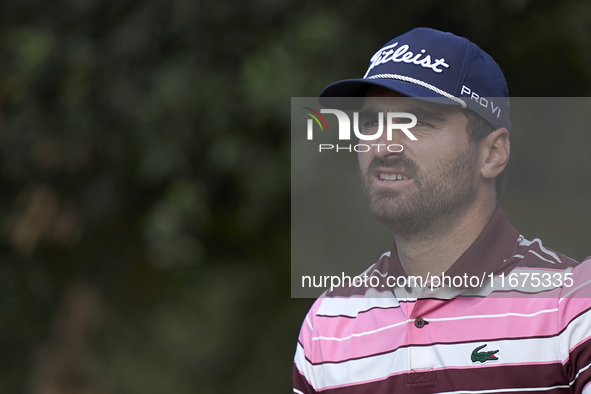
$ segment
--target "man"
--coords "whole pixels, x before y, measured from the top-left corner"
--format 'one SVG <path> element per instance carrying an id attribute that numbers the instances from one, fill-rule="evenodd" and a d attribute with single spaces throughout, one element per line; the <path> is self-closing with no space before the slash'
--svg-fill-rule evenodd
<path id="1" fill-rule="evenodd" d="M 321 94 L 320 103 L 328 107 L 341 105 L 334 97 L 363 97 L 359 125 L 362 133 L 375 136 L 388 115 L 414 114 L 417 123 L 411 130 L 417 141 L 410 141 L 404 133 L 383 133 L 369 151 L 359 153 L 360 174 L 373 216 L 395 234 L 392 249 L 364 273 L 377 281 L 359 287 L 346 286 L 329 291 L 316 301 L 302 324 L 293 371 L 294 393 L 404 393 L 591 392 L 591 305 L 589 294 L 590 263 L 580 263 L 544 247 L 540 240 L 527 241 L 510 223 L 497 204 L 504 186 L 504 171 L 509 158 L 509 103 L 507 85 L 499 67 L 490 56 L 465 38 L 421 27 L 392 40 L 373 56 L 364 78 L 341 81 L 328 86 Z M 405 149 L 393 152 L 382 147 L 397 142 Z"/>

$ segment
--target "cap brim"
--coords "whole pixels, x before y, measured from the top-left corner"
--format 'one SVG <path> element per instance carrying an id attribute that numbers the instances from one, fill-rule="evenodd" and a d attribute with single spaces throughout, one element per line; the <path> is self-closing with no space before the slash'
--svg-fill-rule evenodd
<path id="1" fill-rule="evenodd" d="M 371 86 L 378 86 L 386 88 L 405 96 L 416 98 L 420 100 L 443 105 L 455 105 L 459 106 L 460 104 L 436 93 L 429 89 L 413 83 L 391 79 L 377 79 L 373 80 L 361 79 L 349 79 L 336 82 L 323 89 L 319 95 L 319 103 L 326 108 L 336 108 L 344 110 L 356 110 L 362 108 L 363 103 L 363 99 Z"/>

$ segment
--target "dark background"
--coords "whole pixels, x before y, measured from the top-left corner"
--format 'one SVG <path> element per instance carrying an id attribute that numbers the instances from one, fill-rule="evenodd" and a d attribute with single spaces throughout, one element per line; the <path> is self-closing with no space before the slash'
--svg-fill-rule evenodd
<path id="1" fill-rule="evenodd" d="M 591 4 L 585 1 L 514 0 L 496 1 L 324 1 L 54 0 L 2 1 L 0 16 L 0 393 L 176 393 L 268 393 L 291 392 L 291 366 L 299 327 L 312 299 L 290 299 L 290 97 L 316 95 L 326 84 L 340 79 L 362 76 L 373 53 L 388 40 L 416 26 L 430 26 L 468 37 L 492 55 L 504 70 L 512 96 L 591 96 Z M 529 239 L 538 236 L 549 246 L 582 259 L 589 232 L 590 161 L 586 142 L 568 136 L 557 122 L 555 134 L 513 133 L 514 143 L 529 147 L 514 156 L 504 207 L 515 224 Z M 540 111 L 539 122 L 552 122 L 551 110 Z"/>

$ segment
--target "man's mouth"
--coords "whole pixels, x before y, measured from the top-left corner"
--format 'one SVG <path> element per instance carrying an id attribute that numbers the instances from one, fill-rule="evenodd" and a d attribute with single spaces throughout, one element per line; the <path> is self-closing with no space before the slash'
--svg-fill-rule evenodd
<path id="1" fill-rule="evenodd" d="M 410 179 L 408 177 L 401 174 L 391 174 L 379 172 L 379 179 L 383 181 L 391 181 L 406 180 Z"/>

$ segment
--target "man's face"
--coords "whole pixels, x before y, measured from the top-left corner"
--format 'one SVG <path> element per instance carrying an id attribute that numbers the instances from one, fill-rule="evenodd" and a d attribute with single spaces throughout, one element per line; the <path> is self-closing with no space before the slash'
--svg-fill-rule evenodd
<path id="1" fill-rule="evenodd" d="M 467 211 L 476 198 L 476 183 L 479 160 L 479 146 L 469 142 L 467 131 L 467 118 L 458 107 L 432 104 L 401 96 L 387 89 L 372 87 L 366 96 L 360 118 L 360 127 L 366 134 L 376 134 L 378 113 L 397 112 L 407 112 L 417 116 L 417 125 L 410 130 L 418 140 L 413 142 L 400 130 L 394 129 L 391 142 L 386 139 L 386 118 L 383 122 L 384 131 L 379 139 L 370 143 L 377 144 L 400 144 L 405 148 L 399 153 L 389 152 L 383 145 L 379 150 L 375 147 L 367 152 L 359 153 L 359 163 L 364 190 L 370 202 L 370 209 L 374 217 L 397 234 L 409 235 L 430 229 L 441 230 L 453 223 L 455 218 Z M 406 123 L 409 119 L 401 119 L 399 123 Z"/>

